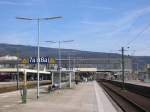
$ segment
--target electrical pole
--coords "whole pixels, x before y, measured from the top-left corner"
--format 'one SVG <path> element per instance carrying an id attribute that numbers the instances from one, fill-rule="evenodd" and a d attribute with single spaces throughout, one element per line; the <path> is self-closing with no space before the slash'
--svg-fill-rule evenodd
<path id="1" fill-rule="evenodd" d="M 125 89 L 124 76 L 124 66 L 125 68 L 124 63 L 124 47 L 121 48 L 122 56 L 122 89 L 124 90 Z"/>
<path id="2" fill-rule="evenodd" d="M 59 55 L 59 77 L 60 83 L 59 81 L 59 86 L 61 89 L 61 67 L 62 69 L 61 64 L 61 51 L 60 47 L 61 41 L 58 41 L 59 45 L 59 50 L 58 48 L 59 53 L 58 51 Z"/>
<path id="3" fill-rule="evenodd" d="M 17 90 L 19 90 L 19 50 L 17 48 Z"/>
<path id="4" fill-rule="evenodd" d="M 60 41 L 44 41 L 47 42 L 54 43 L 58 43 L 59 44 L 58 51 L 58 55 L 59 61 L 58 59 L 59 62 L 58 63 L 59 77 L 59 88 L 61 88 L 61 81 L 62 77 L 61 79 L 62 69 L 61 65 L 62 67 L 61 63 L 62 65 L 61 60 L 62 62 L 61 55 L 61 43 L 66 43 L 75 41 L 73 40 L 68 40 L 62 41 L 58 40 Z"/>
<path id="5" fill-rule="evenodd" d="M 70 60 L 71 62 L 70 53 L 68 57 L 69 59 L 69 64 L 68 67 L 70 71 L 71 69 L 71 64 Z"/>
<path id="6" fill-rule="evenodd" d="M 76 62 L 75 58 L 74 56 L 73 65 L 74 71 L 76 66 L 75 63 L 76 65 L 75 60 Z"/>
<path id="7" fill-rule="evenodd" d="M 39 18 L 40 17 L 36 18 L 20 17 L 16 17 L 16 19 L 26 20 L 33 21 L 31 20 L 36 21 L 37 21 L 37 36 L 38 40 L 37 45 L 37 100 L 39 98 L 40 90 L 39 91 L 40 86 L 39 88 L 40 84 L 40 81 L 39 83 L 40 79 L 40 71 L 39 73 L 40 69 L 40 21 L 47 20 L 55 19 L 62 18 L 61 16 L 55 16 L 53 17 Z"/>
<path id="8" fill-rule="evenodd" d="M 69 83 L 70 89 L 72 87 L 71 83 L 72 79 L 72 77 L 70 65 L 70 53 L 69 56 Z"/>
<path id="9" fill-rule="evenodd" d="M 40 76 L 39 72 L 40 68 L 40 51 L 39 40 L 40 42 L 39 34 L 40 36 L 39 32 L 40 28 L 39 25 L 40 19 L 38 17 L 37 22 L 37 34 L 38 38 L 37 49 L 38 53 L 37 51 L 37 81 L 38 79 L 37 84 L 37 100 L 39 97 L 39 88 L 40 84 L 39 80 Z"/>

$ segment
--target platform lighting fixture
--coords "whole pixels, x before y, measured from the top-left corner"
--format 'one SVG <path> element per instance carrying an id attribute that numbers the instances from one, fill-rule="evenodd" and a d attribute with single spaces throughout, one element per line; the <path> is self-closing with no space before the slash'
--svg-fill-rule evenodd
<path id="1" fill-rule="evenodd" d="M 39 18 L 40 17 L 36 18 L 20 17 L 16 17 L 16 19 L 25 20 L 30 20 L 28 21 L 32 20 L 30 21 L 34 20 L 32 21 L 37 21 L 37 32 L 38 38 L 37 36 L 38 40 L 37 47 L 37 53 L 38 51 L 37 56 L 38 57 L 37 60 L 38 60 L 37 63 L 37 100 L 39 97 L 39 68 L 40 64 L 39 60 L 40 56 L 40 42 L 39 44 L 40 40 L 40 35 L 39 37 L 40 29 L 40 21 L 46 20 L 57 19 L 62 18 L 62 16 L 55 16 L 53 17 Z"/>
<path id="2" fill-rule="evenodd" d="M 59 68 L 58 66 L 59 74 L 59 82 L 60 80 L 59 84 L 59 88 L 61 88 L 61 45 L 60 47 L 61 43 L 67 43 L 75 41 L 73 40 L 67 40 L 59 41 L 61 40 L 57 41 L 46 41 L 44 42 L 53 43 L 58 43 L 59 45 L 58 51 L 59 59 Z"/>

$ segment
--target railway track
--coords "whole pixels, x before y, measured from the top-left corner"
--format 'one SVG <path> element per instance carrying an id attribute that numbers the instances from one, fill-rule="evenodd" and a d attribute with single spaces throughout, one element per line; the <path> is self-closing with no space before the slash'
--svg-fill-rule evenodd
<path id="1" fill-rule="evenodd" d="M 110 83 L 109 83 L 105 81 L 98 81 L 100 85 L 107 93 L 116 103 L 122 110 L 124 112 L 150 112 L 150 101 L 149 97 L 146 97 L 142 95 L 138 94 L 135 93 L 127 90 L 123 90 L 119 87 Z"/>
<path id="2" fill-rule="evenodd" d="M 137 85 L 129 83 L 126 83 L 124 84 L 126 89 L 127 90 L 137 94 L 150 98 L 150 87 L 147 86 Z M 122 86 L 122 82 L 109 80 L 104 79 L 101 81 L 106 82 L 108 82 L 109 83 L 117 86 L 121 88 Z"/>
<path id="3" fill-rule="evenodd" d="M 4 85 L 0 86 L 0 93 L 10 92 L 13 91 L 17 90 L 17 88 L 16 84 L 6 84 L 8 85 Z M 28 81 L 27 84 L 27 88 L 33 88 L 37 86 L 37 81 Z M 51 84 L 51 81 L 45 80 L 47 81 L 40 81 L 40 85 L 46 85 Z M 23 83 L 22 81 L 19 85 L 20 90 L 22 87 L 23 89 Z"/>

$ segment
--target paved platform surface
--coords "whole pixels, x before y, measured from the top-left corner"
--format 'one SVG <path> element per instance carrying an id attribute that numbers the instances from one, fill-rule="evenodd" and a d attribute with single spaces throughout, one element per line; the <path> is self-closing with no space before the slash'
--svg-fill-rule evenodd
<path id="1" fill-rule="evenodd" d="M 36 89 L 34 89 L 28 90 L 28 99 L 27 104 L 21 104 L 20 95 L 19 91 L 2 94 L 0 94 L 0 112 L 116 112 L 116 110 L 106 96 L 103 91 L 98 85 L 95 81 L 91 82 L 78 84 L 75 88 L 71 89 L 63 89 L 48 93 L 44 90 L 46 89 L 45 87 L 41 87 L 41 92 L 40 97 L 37 101 L 36 96 Z"/>
<path id="2" fill-rule="evenodd" d="M 150 87 L 150 83 L 141 81 L 139 80 L 125 80 L 125 83 L 129 83 L 133 84 L 138 85 L 149 87 Z M 120 80 L 115 80 L 113 81 L 117 81 L 122 82 Z"/>
<path id="3" fill-rule="evenodd" d="M 13 86 L 17 86 L 17 82 L 0 82 L 0 87 L 9 87 L 10 85 Z M 47 82 L 51 83 L 50 82 L 50 80 L 43 80 L 41 81 L 40 82 L 40 83 Z M 37 81 L 27 81 L 27 83 L 37 83 Z M 21 81 L 20 80 L 19 85 L 21 85 L 25 82 Z"/>
<path id="4" fill-rule="evenodd" d="M 125 81 L 125 82 L 137 85 L 140 85 L 150 87 L 150 83 L 146 82 L 143 82 L 139 80 L 128 80 L 130 81 Z"/>

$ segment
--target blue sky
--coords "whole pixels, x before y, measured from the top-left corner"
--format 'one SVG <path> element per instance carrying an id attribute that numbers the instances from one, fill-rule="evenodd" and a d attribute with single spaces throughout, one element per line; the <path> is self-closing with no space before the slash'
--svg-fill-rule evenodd
<path id="1" fill-rule="evenodd" d="M 85 50 L 89 51 L 104 52 L 120 52 L 118 51 L 122 46 L 131 47 L 125 54 L 140 55 L 150 55 L 150 26 L 149 28 L 150 20 L 150 0 L 0 0 L 0 35 L 1 43 L 19 44 L 28 45 L 37 45 L 37 25 L 36 21 L 30 21 L 16 20 L 15 18 L 16 16 L 37 18 L 38 17 L 63 16 L 63 19 L 59 19 L 46 21 L 41 21 L 40 26 L 40 44 L 41 46 L 58 48 L 58 44 L 53 44 L 43 42 L 49 40 L 55 41 L 62 40 L 74 40 L 74 43 L 65 43 L 61 45 L 63 48 Z"/>

